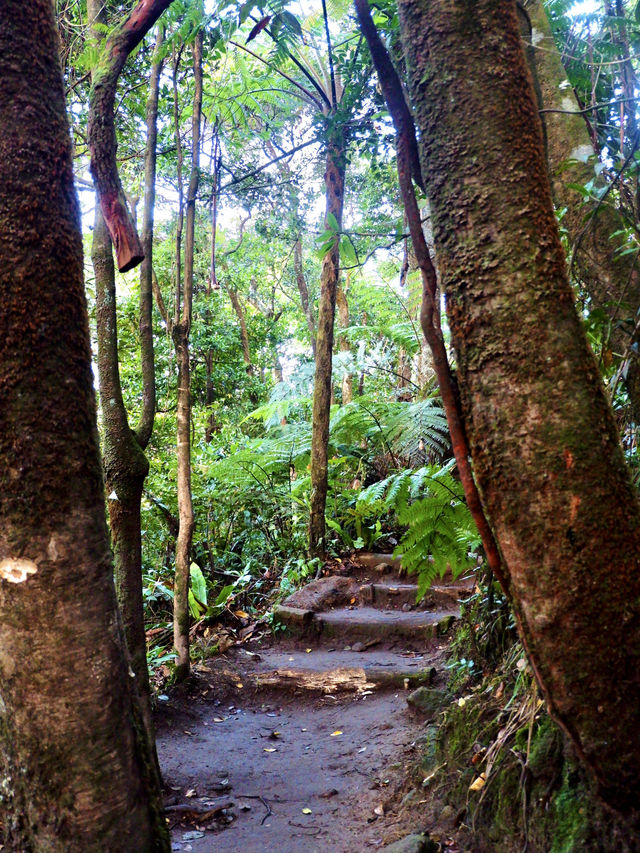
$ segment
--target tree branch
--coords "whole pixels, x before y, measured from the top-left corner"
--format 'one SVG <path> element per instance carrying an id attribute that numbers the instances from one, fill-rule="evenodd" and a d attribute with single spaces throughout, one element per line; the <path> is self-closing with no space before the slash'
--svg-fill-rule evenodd
<path id="1" fill-rule="evenodd" d="M 121 272 L 134 268 L 143 260 L 144 252 L 128 207 L 117 170 L 116 154 L 117 148 L 114 115 L 115 95 L 118 78 L 129 55 L 173 0 L 140 0 L 128 17 L 106 41 L 99 67 L 95 72 L 90 94 L 88 137 L 91 154 L 91 171 L 102 209 L 116 252 L 118 267 Z"/>

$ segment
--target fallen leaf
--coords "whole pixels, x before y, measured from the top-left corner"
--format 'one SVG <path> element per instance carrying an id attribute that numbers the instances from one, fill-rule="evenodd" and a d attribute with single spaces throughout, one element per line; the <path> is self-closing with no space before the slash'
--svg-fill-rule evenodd
<path id="1" fill-rule="evenodd" d="M 220 723 L 225 721 L 225 718 L 219 717 L 214 717 L 213 721 L 217 723 Z"/>
<path id="2" fill-rule="evenodd" d="M 472 783 L 469 787 L 469 791 L 477 791 L 482 789 L 486 783 L 486 778 L 484 773 L 481 773 Z"/>
<path id="3" fill-rule="evenodd" d="M 277 751 L 275 748 L 265 748 L 262 750 L 268 753 L 273 753 Z"/>
<path id="4" fill-rule="evenodd" d="M 309 808 L 303 808 L 302 811 L 303 814 L 307 815 L 312 814 L 312 810 Z"/>
<path id="5" fill-rule="evenodd" d="M 374 808 L 374 814 L 378 815 L 379 816 L 384 816 L 384 805 L 380 804 Z"/>
<path id="6" fill-rule="evenodd" d="M 268 737 L 273 740 L 277 739 L 281 737 L 281 733 L 278 731 L 274 731 L 270 733 Z"/>
<path id="7" fill-rule="evenodd" d="M 196 789 L 190 789 L 186 791 L 185 796 L 187 798 L 192 798 L 197 796 L 197 792 Z"/>
<path id="8" fill-rule="evenodd" d="M 329 736 L 333 737 L 342 735 L 344 733 L 340 730 L 336 730 Z"/>
<path id="9" fill-rule="evenodd" d="M 310 648 L 308 648 L 305 650 L 307 654 L 312 652 L 312 649 Z"/>
<path id="10" fill-rule="evenodd" d="M 249 618 L 249 614 L 242 610 L 236 610 L 238 611 L 234 611 L 234 615 L 239 618 Z"/>
<path id="11" fill-rule="evenodd" d="M 367 747 L 365 746 L 358 750 L 358 753 L 362 753 L 366 751 Z"/>
<path id="12" fill-rule="evenodd" d="M 235 686 L 238 688 L 243 688 L 243 683 L 238 682 Z"/>

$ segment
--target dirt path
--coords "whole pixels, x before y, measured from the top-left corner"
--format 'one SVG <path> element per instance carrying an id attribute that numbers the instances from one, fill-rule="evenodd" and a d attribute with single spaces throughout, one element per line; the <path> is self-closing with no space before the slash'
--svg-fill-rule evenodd
<path id="1" fill-rule="evenodd" d="M 318 609 L 293 608 L 306 614 L 298 623 L 297 638 L 230 649 L 227 654 L 209 661 L 187 687 L 175 689 L 158 714 L 158 750 L 167 790 L 174 849 L 202 853 L 350 853 L 383 847 L 413 830 L 397 818 L 397 788 L 404 767 L 418 756 L 414 742 L 424 729 L 425 718 L 407 706 L 407 696 L 418 683 L 444 688 L 446 639 L 437 635 L 438 613 L 451 622 L 451 601 L 432 609 L 425 623 L 399 599 L 394 611 L 386 598 L 377 620 L 367 614 L 367 627 L 350 636 L 350 626 L 358 622 L 358 608 L 371 608 L 370 589 L 355 603 L 349 586 L 346 603 L 331 610 L 331 619 L 323 621 L 325 601 L 318 603 L 318 585 L 310 587 L 305 595 Z M 336 602 L 336 587 L 344 586 L 344 580 L 323 579 L 319 588 Z M 408 624 L 400 615 L 413 616 L 418 628 L 413 636 L 403 626 L 394 633 L 393 626 Z M 371 580 L 362 576 L 355 579 L 360 589 Z M 294 604 L 306 603 L 299 592 Z M 340 627 L 342 611 L 345 616 L 344 631 Z"/>

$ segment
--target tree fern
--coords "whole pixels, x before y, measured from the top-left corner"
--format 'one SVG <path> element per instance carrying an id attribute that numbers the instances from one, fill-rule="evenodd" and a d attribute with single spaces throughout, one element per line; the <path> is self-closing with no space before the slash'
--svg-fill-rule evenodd
<path id="1" fill-rule="evenodd" d="M 394 511 L 399 524 L 408 527 L 395 550 L 395 556 L 401 556 L 404 567 L 408 573 L 418 575 L 418 600 L 422 597 L 435 579 L 449 569 L 455 579 L 473 564 L 473 551 L 479 546 L 479 537 L 470 513 L 465 503 L 462 486 L 453 477 L 451 472 L 454 462 L 442 467 L 424 466 L 419 469 L 403 471 L 374 484 L 361 492 L 358 503 L 363 510 L 376 511 L 381 509 Z"/>

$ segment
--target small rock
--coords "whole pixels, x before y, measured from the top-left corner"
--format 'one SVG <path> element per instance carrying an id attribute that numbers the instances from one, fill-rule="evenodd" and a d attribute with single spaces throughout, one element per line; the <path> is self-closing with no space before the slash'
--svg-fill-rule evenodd
<path id="1" fill-rule="evenodd" d="M 374 571 L 375 571 L 381 574 L 388 573 L 393 571 L 393 566 L 386 562 L 380 562 L 374 566 Z"/>
<path id="2" fill-rule="evenodd" d="M 351 650 L 355 652 L 361 652 L 365 651 L 366 647 L 366 645 L 362 642 L 356 642 L 351 646 Z"/>
<path id="3" fill-rule="evenodd" d="M 195 840 L 204 837 L 205 833 L 201 831 L 189 831 L 183 833 L 182 838 L 183 842 Z"/>
<path id="4" fill-rule="evenodd" d="M 422 793 L 416 789 L 411 789 L 403 798 L 401 802 L 401 808 L 415 806 L 420 800 L 422 796 Z"/>
<path id="5" fill-rule="evenodd" d="M 424 834 L 413 834 L 382 848 L 383 853 L 437 853 L 439 846 L 433 842 Z"/>
<path id="6" fill-rule="evenodd" d="M 442 810 L 440 814 L 440 820 L 444 822 L 450 821 L 455 815 L 455 810 L 453 806 L 449 805 L 445 805 Z"/>
<path id="7" fill-rule="evenodd" d="M 408 612 L 411 610 L 411 606 L 409 603 L 405 602 L 402 606 L 402 611 L 407 612 Z"/>
<path id="8" fill-rule="evenodd" d="M 421 686 L 409 694 L 407 698 L 407 703 L 412 707 L 424 714 L 429 718 L 435 717 L 443 708 L 447 703 L 445 694 L 442 690 Z"/>

